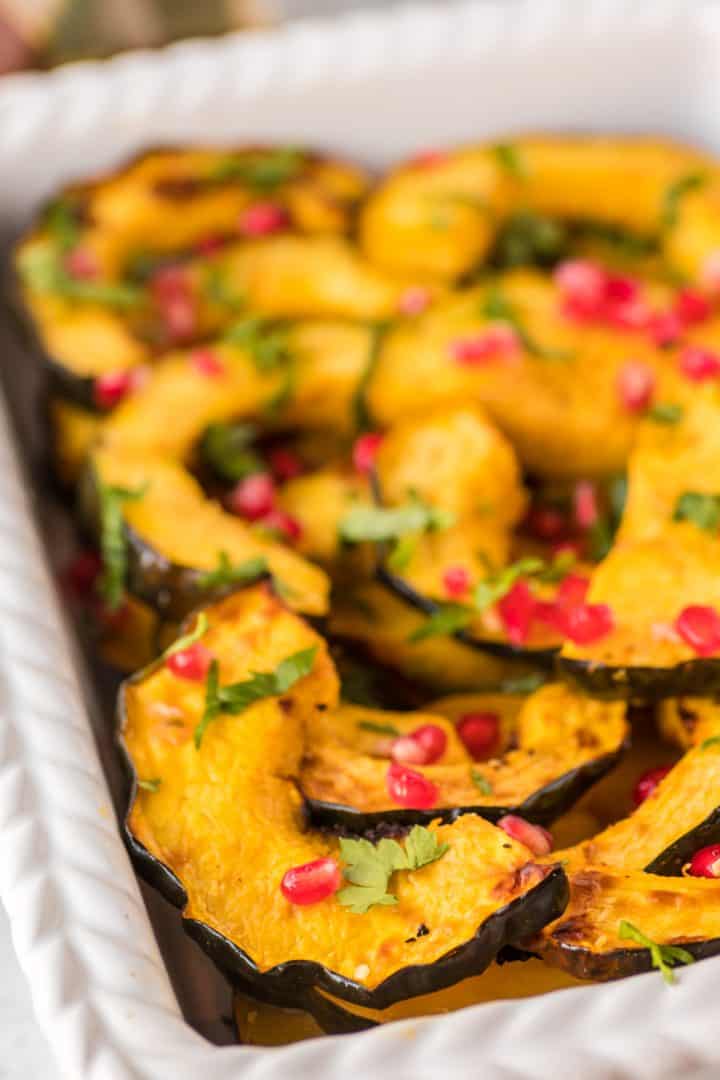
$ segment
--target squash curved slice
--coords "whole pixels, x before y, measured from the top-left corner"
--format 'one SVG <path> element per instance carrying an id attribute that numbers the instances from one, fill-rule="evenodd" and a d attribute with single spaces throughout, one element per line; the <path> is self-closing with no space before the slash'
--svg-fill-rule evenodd
<path id="1" fill-rule="evenodd" d="M 525 699 L 517 695 L 477 694 L 450 697 L 429 705 L 424 712 L 387 713 L 350 706 L 314 717 L 308 727 L 306 748 L 299 781 L 315 820 L 361 831 L 389 822 L 409 824 L 440 819 L 453 821 L 465 813 L 479 814 L 494 822 L 509 812 L 547 825 L 568 809 L 584 791 L 616 765 L 621 756 L 628 733 L 624 706 L 584 699 L 561 684 L 549 684 Z M 425 724 L 435 724 L 446 732 L 447 746 L 441 759 L 430 765 L 410 766 L 435 784 L 439 792 L 435 806 L 427 811 L 400 809 L 387 791 L 386 780 L 393 737 L 380 729 L 389 726 L 404 735 Z M 489 760 L 473 762 L 455 730 L 455 724 L 465 713 L 493 713 L 501 723 L 501 740 Z"/>
<path id="2" fill-rule="evenodd" d="M 296 784 L 306 726 L 317 712 L 337 706 L 338 682 L 324 642 L 263 586 L 236 593 L 204 611 L 209 625 L 202 643 L 218 661 L 220 686 L 248 679 L 253 672 L 274 670 L 280 662 L 301 651 L 312 649 L 312 670 L 281 695 L 258 700 L 237 715 L 220 714 L 206 728 L 199 748 L 192 739 L 205 710 L 205 686 L 175 677 L 163 662 L 126 682 L 121 695 L 121 738 L 136 780 L 157 782 L 134 787 L 126 826 L 131 849 L 144 873 L 182 908 L 186 928 L 230 977 L 278 1000 L 302 1004 L 305 993 L 321 988 L 342 999 L 377 1008 L 451 984 L 469 973 L 481 971 L 505 943 L 533 934 L 563 909 L 566 882 L 561 868 L 533 864 L 526 849 L 481 818 L 470 814 L 453 824 L 430 827 L 449 848 L 442 858 L 414 873 L 397 875 L 395 906 L 374 906 L 364 915 L 354 914 L 333 897 L 305 907 L 291 906 L 278 888 L 285 869 L 321 856 L 338 856 L 338 840 L 307 830 Z M 430 932 L 417 937 L 418 924 L 423 921 Z"/>

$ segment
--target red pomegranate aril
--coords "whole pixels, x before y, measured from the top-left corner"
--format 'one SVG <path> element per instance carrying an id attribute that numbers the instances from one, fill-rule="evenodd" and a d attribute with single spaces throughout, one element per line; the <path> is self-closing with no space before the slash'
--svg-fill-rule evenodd
<path id="1" fill-rule="evenodd" d="M 399 805 L 411 809 L 430 809 L 436 805 L 439 792 L 437 786 L 421 774 L 398 763 L 394 762 L 387 768 L 386 783 L 388 793 L 391 799 Z"/>
<path id="2" fill-rule="evenodd" d="M 599 514 L 595 484 L 589 481 L 579 481 L 575 486 L 573 498 L 575 520 L 579 528 L 586 531 L 593 527 L 598 522 Z"/>
<path id="3" fill-rule="evenodd" d="M 450 344 L 450 351 L 453 358 L 457 363 L 468 366 L 482 365 L 500 359 L 514 359 L 520 350 L 520 342 L 516 332 L 510 325 L 500 324 L 490 326 L 471 337 L 457 339 Z"/>
<path id="4" fill-rule="evenodd" d="M 469 588 L 471 579 L 468 570 L 464 567 L 458 565 L 449 567 L 443 572 L 443 584 L 446 594 L 453 598 L 458 598 L 466 594 Z"/>
<path id="5" fill-rule="evenodd" d="M 281 509 L 274 509 L 261 517 L 258 522 L 264 529 L 277 534 L 283 539 L 293 543 L 298 541 L 302 536 L 303 529 L 301 523 L 294 517 Z"/>
<path id="6" fill-rule="evenodd" d="M 720 294 L 720 250 L 713 250 L 705 257 L 700 270 L 700 283 L 703 289 L 707 290 L 710 295 L 714 297 Z"/>
<path id="7" fill-rule="evenodd" d="M 432 297 L 430 290 L 423 286 L 411 286 L 402 293 L 398 302 L 398 311 L 402 314 L 409 316 L 416 316 L 422 314 L 428 307 L 431 301 Z"/>
<path id="8" fill-rule="evenodd" d="M 535 856 L 543 856 L 549 854 L 553 847 L 553 838 L 551 833 L 539 825 L 535 825 L 516 815 L 510 814 L 502 817 L 497 823 L 498 827 L 513 839 L 527 847 Z"/>
<path id="9" fill-rule="evenodd" d="M 108 372 L 101 375 L 96 378 L 93 385 L 93 396 L 96 406 L 101 409 L 110 409 L 119 403 L 132 389 L 132 379 L 131 372 L 127 370 Z"/>
<path id="10" fill-rule="evenodd" d="M 589 645 L 605 637 L 613 630 L 614 622 L 610 607 L 605 604 L 589 604 L 585 603 L 568 607 L 562 614 L 562 630 L 565 636 L 577 645 Z"/>
<path id="11" fill-rule="evenodd" d="M 672 345 L 680 339 L 684 330 L 684 324 L 675 311 L 659 311 L 652 314 L 648 322 L 646 329 L 653 343 L 659 347 L 666 347 Z"/>
<path id="12" fill-rule="evenodd" d="M 207 675 L 213 658 L 211 654 L 201 643 L 197 642 L 185 648 L 172 653 L 165 661 L 167 668 L 177 677 L 192 681 L 203 681 Z"/>
<path id="13" fill-rule="evenodd" d="M 682 639 L 698 656 L 711 656 L 720 650 L 720 615 L 712 606 L 698 605 L 690 605 L 683 609 L 675 620 L 674 627 Z"/>
<path id="14" fill-rule="evenodd" d="M 248 207 L 241 213 L 238 224 L 239 231 L 243 236 L 253 238 L 271 235 L 287 228 L 289 223 L 289 217 L 285 208 L 277 203 L 269 202 L 258 202 Z"/>
<path id="15" fill-rule="evenodd" d="M 699 345 L 688 345 L 682 351 L 679 358 L 679 366 L 682 373 L 692 381 L 703 381 L 717 378 L 720 374 L 720 355 L 711 350 Z"/>
<path id="16" fill-rule="evenodd" d="M 652 312 L 646 301 L 641 298 L 636 298 L 609 304 L 606 310 L 606 321 L 611 325 L 623 330 L 638 331 L 648 330 L 652 322 Z"/>
<path id="17" fill-rule="evenodd" d="M 303 463 L 297 454 L 290 450 L 282 447 L 277 447 L 270 450 L 266 456 L 274 477 L 281 481 L 287 481 L 295 478 L 302 474 L 304 470 Z"/>
<path id="18" fill-rule="evenodd" d="M 720 878 L 720 844 L 713 844 L 699 850 L 694 854 L 686 869 L 686 873 L 693 877 Z"/>
<path id="19" fill-rule="evenodd" d="M 103 567 L 102 560 L 98 552 L 90 550 L 79 552 L 67 567 L 62 576 L 63 581 L 71 592 L 80 599 L 86 598 L 94 593 L 95 587 Z"/>
<path id="20" fill-rule="evenodd" d="M 230 509 L 235 513 L 251 521 L 255 521 L 265 517 L 273 510 L 275 501 L 275 488 L 274 483 L 270 475 L 266 473 L 257 473 L 246 477 L 238 483 L 228 497 L 227 501 Z"/>
<path id="21" fill-rule="evenodd" d="M 628 412 L 637 413 L 645 411 L 650 405 L 654 394 L 656 382 L 656 374 L 650 366 L 641 361 L 629 360 L 623 364 L 619 371 L 616 384 L 619 398 L 623 406 Z"/>
<path id="22" fill-rule="evenodd" d="M 499 745 L 501 725 L 500 715 L 492 712 L 466 713 L 458 719 L 456 726 L 457 734 L 465 747 L 475 761 L 485 760 L 493 755 Z"/>
<path id="23" fill-rule="evenodd" d="M 642 774 L 634 786 L 632 796 L 633 802 L 636 807 L 640 806 L 656 789 L 660 783 L 671 770 L 672 766 L 667 765 L 654 768 Z"/>
<path id="24" fill-rule="evenodd" d="M 220 234 L 211 234 L 197 241 L 194 249 L 196 253 L 201 256 L 208 256 L 214 254 L 223 248 L 226 243 L 226 238 Z"/>
<path id="25" fill-rule="evenodd" d="M 590 579 L 579 574 L 570 573 L 559 584 L 555 597 L 555 603 L 565 609 L 585 604 L 590 584 Z"/>
<path id="26" fill-rule="evenodd" d="M 526 519 L 526 528 L 530 535 L 539 539 L 551 541 L 564 537 L 568 530 L 568 522 L 566 516 L 558 508 L 538 506 L 531 508 Z"/>
<path id="27" fill-rule="evenodd" d="M 316 903 L 331 897 L 341 888 L 343 881 L 342 871 L 337 861 L 329 857 L 325 857 L 288 869 L 283 876 L 280 887 L 283 896 L 291 903 L 302 906 Z"/>
<path id="28" fill-rule="evenodd" d="M 675 298 L 674 311 L 684 325 L 694 325 L 708 320 L 712 313 L 712 306 L 708 297 L 697 289 L 688 287 L 680 290 Z"/>
<path id="29" fill-rule="evenodd" d="M 640 287 L 637 281 L 627 275 L 617 274 L 606 274 L 604 296 L 607 303 L 611 305 L 623 305 L 638 299 L 640 295 Z"/>
<path id="30" fill-rule="evenodd" d="M 439 725 L 427 724 L 419 727 L 413 731 L 394 740 L 391 749 L 391 755 L 394 761 L 403 764 L 429 765 L 439 760 L 445 752 L 447 744 L 447 734 Z"/>
<path id="31" fill-rule="evenodd" d="M 369 432 L 362 435 L 355 441 L 352 452 L 353 466 L 357 472 L 366 474 L 372 471 L 378 451 L 383 440 L 383 434 L 376 432 Z"/>
<path id="32" fill-rule="evenodd" d="M 192 282 L 185 267 L 177 266 L 168 266 L 156 271 L 151 280 L 151 292 L 158 309 L 167 334 L 172 342 L 182 342 L 195 334 L 197 327 L 197 313 Z"/>
<path id="33" fill-rule="evenodd" d="M 75 247 L 64 256 L 63 263 L 65 269 L 70 276 L 77 279 L 91 280 L 97 277 L 99 268 L 95 254 L 87 248 Z"/>
<path id="34" fill-rule="evenodd" d="M 563 297 L 565 312 L 571 317 L 592 318 L 601 314 L 606 296 L 607 275 L 605 270 L 590 260 L 580 259 L 572 259 L 560 263 L 554 273 L 554 280 Z"/>
<path id="35" fill-rule="evenodd" d="M 497 608 L 504 629 L 510 642 L 518 647 L 527 641 L 535 611 L 536 601 L 526 581 L 520 578 L 498 603 Z"/>
<path id="36" fill-rule="evenodd" d="M 210 378 L 219 376 L 223 374 L 225 370 L 224 364 L 214 351 L 208 348 L 201 348 L 193 350 L 190 354 L 189 359 L 192 367 L 200 374 Z"/>

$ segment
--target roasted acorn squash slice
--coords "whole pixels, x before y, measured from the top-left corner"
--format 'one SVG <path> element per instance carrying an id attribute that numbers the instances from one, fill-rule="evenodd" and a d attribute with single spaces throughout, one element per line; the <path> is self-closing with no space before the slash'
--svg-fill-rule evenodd
<path id="1" fill-rule="evenodd" d="M 582 793 L 618 763 L 628 732 L 623 705 L 586 700 L 561 684 L 550 684 L 524 699 L 515 695 L 477 694 L 446 698 L 427 707 L 424 712 L 382 713 L 356 706 L 342 706 L 338 711 L 313 717 L 308 726 L 306 749 L 299 781 L 316 821 L 341 824 L 358 831 L 391 822 L 409 823 L 437 819 L 452 820 L 469 811 L 495 821 L 509 812 L 531 820 L 548 824 L 567 810 Z M 387 728 L 404 735 L 428 723 L 445 731 L 447 742 L 442 758 L 432 764 L 411 766 L 437 786 L 437 805 L 426 811 L 400 809 L 385 786 L 393 739 Z M 502 725 L 499 740 L 488 759 L 475 763 L 456 732 L 454 723 L 464 715 L 481 713 L 496 716 Z"/>
<path id="2" fill-rule="evenodd" d="M 206 710 L 206 686 L 175 676 L 164 661 L 129 681 L 122 692 L 122 740 L 137 780 L 126 825 L 131 847 L 144 872 L 184 909 L 185 926 L 230 976 L 280 1000 L 301 1003 L 306 992 L 319 988 L 361 1005 L 383 1008 L 402 998 L 430 992 L 484 969 L 503 944 L 532 935 L 560 912 L 565 901 L 565 880 L 561 867 L 539 867 L 529 859 L 529 851 L 482 818 L 468 814 L 452 825 L 432 825 L 432 831 L 449 847 L 443 857 L 414 874 L 397 875 L 395 906 L 372 906 L 365 915 L 354 914 L 334 897 L 306 906 L 291 905 L 278 887 L 287 868 L 339 852 L 337 839 L 307 831 L 297 784 L 306 726 L 317 712 L 337 706 L 337 679 L 323 641 L 263 586 L 237 593 L 207 609 L 203 646 L 219 663 L 219 686 L 249 679 L 254 672 L 270 672 L 290 656 L 311 649 L 312 670 L 280 696 L 264 697 L 232 717 L 219 712 L 205 730 L 199 747 L 193 738 Z M 421 921 L 430 929 L 428 934 L 416 936 Z"/>

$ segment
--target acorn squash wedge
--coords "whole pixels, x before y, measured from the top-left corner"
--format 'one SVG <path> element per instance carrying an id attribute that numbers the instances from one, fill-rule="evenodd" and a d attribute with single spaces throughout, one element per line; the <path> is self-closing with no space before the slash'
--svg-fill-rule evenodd
<path id="1" fill-rule="evenodd" d="M 320 857 L 339 858 L 339 840 L 308 830 L 297 784 L 306 726 L 317 712 L 335 708 L 338 697 L 337 677 L 322 639 L 278 600 L 266 585 L 233 594 L 204 611 L 207 627 L 195 620 L 193 629 L 214 662 L 206 684 L 177 677 L 166 659 L 128 681 L 121 694 L 121 738 L 134 778 L 126 827 L 131 850 L 144 874 L 182 908 L 186 929 L 229 976 L 265 997 L 302 1006 L 306 993 L 322 988 L 342 1000 L 377 1008 L 445 986 L 484 969 L 504 944 L 532 935 L 563 909 L 566 885 L 562 868 L 534 864 L 528 850 L 479 816 L 467 815 L 451 825 L 433 824 L 429 831 L 448 848 L 432 864 L 392 879 L 397 902 L 390 906 L 372 904 L 365 914 L 356 914 L 333 895 L 314 904 L 291 905 L 279 888 L 286 869 Z M 263 687 L 228 713 L 222 690 L 259 681 Z M 273 673 L 292 658 L 296 678 L 278 684 Z M 417 936 L 419 918 L 430 932 Z M 215 693 L 220 706 L 207 711 Z"/>
<path id="2" fill-rule="evenodd" d="M 466 812 L 479 814 L 494 822 L 509 812 L 546 825 L 566 811 L 583 792 L 618 763 L 628 734 L 624 705 L 588 700 L 557 683 L 546 685 L 526 698 L 509 694 L 471 694 L 443 699 L 418 712 L 390 713 L 346 705 L 331 713 L 323 713 L 310 720 L 299 783 L 315 820 L 360 831 L 389 823 L 409 824 L 437 819 L 453 821 Z M 447 740 L 441 757 L 431 764 L 410 765 L 412 769 L 434 784 L 437 792 L 435 805 L 429 810 L 400 809 L 385 785 L 394 739 L 429 724 L 441 728 Z M 481 761 L 474 761 L 454 726 L 465 715 L 493 716 L 498 725 L 497 743 Z"/>

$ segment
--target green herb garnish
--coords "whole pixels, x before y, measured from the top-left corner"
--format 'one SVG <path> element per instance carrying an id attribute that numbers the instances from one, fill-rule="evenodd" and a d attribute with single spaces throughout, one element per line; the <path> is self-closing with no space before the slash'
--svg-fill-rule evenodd
<path id="1" fill-rule="evenodd" d="M 245 184 L 258 192 L 270 192 L 281 185 L 297 178 L 305 164 L 304 154 L 294 148 L 283 148 L 262 153 L 242 156 L 228 156 L 213 167 L 207 179 L 214 183 L 227 183 L 237 181 Z"/>
<path id="2" fill-rule="evenodd" d="M 520 577 L 535 577 L 547 571 L 547 566 L 543 560 L 536 557 L 527 557 L 507 566 L 497 573 L 489 576 L 475 587 L 473 595 L 475 606 L 479 612 L 485 611 L 508 593 Z"/>
<path id="3" fill-rule="evenodd" d="M 677 423 L 682 419 L 684 411 L 681 405 L 673 403 L 658 403 L 649 408 L 645 415 L 646 418 L 657 423 L 668 425 L 673 425 Z"/>
<path id="4" fill-rule="evenodd" d="M 680 495 L 675 505 L 672 520 L 677 522 L 682 521 L 690 521 L 702 530 L 715 534 L 720 527 L 720 495 L 688 491 Z"/>
<path id="5" fill-rule="evenodd" d="M 374 905 L 395 905 L 398 897 L 388 891 L 391 875 L 398 871 L 415 871 L 441 858 L 448 849 L 448 845 L 437 841 L 436 834 L 421 826 L 414 826 L 406 838 L 404 848 L 396 841 L 389 839 L 381 839 L 376 846 L 366 839 L 340 838 L 340 856 L 344 863 L 344 875 L 349 884 L 335 894 L 338 902 L 357 914 L 364 914 Z"/>
<path id="6" fill-rule="evenodd" d="M 519 211 L 508 218 L 498 234 L 489 261 L 491 265 L 501 268 L 510 268 L 520 266 L 538 266 L 545 267 L 554 265 L 566 253 L 568 242 L 568 235 L 563 223 L 555 219 L 537 215 L 529 211 Z"/>
<path id="7" fill-rule="evenodd" d="M 421 533 L 446 529 L 455 523 L 454 514 L 416 499 L 404 505 L 390 508 L 361 505 L 353 507 L 339 523 L 339 537 L 347 543 L 374 542 L 378 543 L 397 540 L 410 533 Z"/>
<path id="8" fill-rule="evenodd" d="M 711 736 L 703 741 L 700 745 L 700 750 L 704 752 L 709 749 L 716 747 L 720 747 L 720 736 Z"/>
<path id="9" fill-rule="evenodd" d="M 661 222 L 664 229 L 670 228 L 677 224 L 681 200 L 688 193 L 698 190 L 707 183 L 708 178 L 705 174 L 697 173 L 691 173 L 681 177 L 669 186 L 664 196 L 661 215 Z"/>
<path id="10" fill-rule="evenodd" d="M 410 562 L 417 548 L 418 537 L 414 534 L 407 534 L 397 540 L 387 559 L 387 566 L 393 571 L 398 573 L 406 569 Z"/>
<path id="11" fill-rule="evenodd" d="M 373 421 L 367 406 L 366 395 L 370 383 L 378 362 L 385 337 L 392 325 L 389 321 L 381 321 L 370 325 L 370 339 L 367 363 L 358 383 L 352 402 L 352 409 L 358 431 L 370 430 L 373 426 Z"/>
<path id="12" fill-rule="evenodd" d="M 291 356 L 287 326 L 279 324 L 259 316 L 251 316 L 235 323 L 228 328 L 223 337 L 227 344 L 242 348 L 248 351 L 258 371 L 265 372 L 273 370 L 288 360 Z"/>
<path id="13" fill-rule="evenodd" d="M 546 684 L 548 677 L 545 673 L 532 673 L 512 679 L 508 679 L 501 682 L 498 687 L 499 692 L 509 694 L 529 694 Z"/>
<path id="14" fill-rule="evenodd" d="M 234 312 L 241 311 L 245 304 L 245 297 L 235 292 L 228 282 L 228 275 L 222 267 L 216 264 L 207 264 L 204 283 L 204 293 L 208 300 L 222 308 Z"/>
<path id="15" fill-rule="evenodd" d="M 471 772 L 471 778 L 473 783 L 484 796 L 488 796 L 492 795 L 493 791 L 492 785 L 486 777 L 476 769 L 472 767 Z"/>
<path id="16" fill-rule="evenodd" d="M 430 615 L 425 622 L 411 633 L 407 640 L 414 643 L 436 636 L 454 634 L 468 627 L 475 613 L 471 606 L 454 603 L 439 604 L 436 610 Z"/>
<path id="17" fill-rule="evenodd" d="M 263 471 L 264 467 L 262 460 L 252 446 L 258 438 L 258 429 L 253 423 L 239 422 L 231 424 L 213 423 L 205 431 L 199 446 L 199 452 L 202 459 L 221 478 L 235 483 L 249 475 Z"/>
<path id="18" fill-rule="evenodd" d="M 56 250 L 63 254 L 73 249 L 78 243 L 80 236 L 80 223 L 78 217 L 77 207 L 65 199 L 58 199 L 50 204 L 46 210 L 44 224 Z"/>
<path id="19" fill-rule="evenodd" d="M 198 641 L 207 632 L 208 626 L 208 621 L 207 616 L 203 611 L 197 617 L 193 630 L 182 636 L 175 641 L 162 653 L 161 659 L 166 659 L 178 652 L 187 649 Z"/>
<path id="20" fill-rule="evenodd" d="M 529 173 L 527 165 L 523 158 L 521 153 L 517 147 L 509 143 L 499 143 L 492 147 L 492 151 L 498 163 L 506 173 L 517 179 L 527 179 Z"/>
<path id="21" fill-rule="evenodd" d="M 486 294 L 481 306 L 480 313 L 484 318 L 506 322 L 512 327 L 526 352 L 540 359 L 553 360 L 571 360 L 574 354 L 570 350 L 540 345 L 528 332 L 514 307 L 503 294 L 498 286 L 493 286 Z"/>
<path id="22" fill-rule="evenodd" d="M 137 786 L 142 789 L 153 793 L 158 791 L 162 783 L 162 778 L 155 778 L 151 779 L 137 779 Z"/>
<path id="23" fill-rule="evenodd" d="M 668 984 L 672 984 L 676 981 L 673 967 L 680 964 L 685 965 L 694 963 L 694 957 L 686 950 L 677 946 L 670 946 L 660 945 L 649 938 L 634 925 L 626 920 L 621 920 L 619 924 L 618 935 L 622 940 L 631 940 L 650 951 L 652 966 L 660 971 L 664 980 Z"/>
<path id="24" fill-rule="evenodd" d="M 147 490 L 147 484 L 135 489 L 99 484 L 98 489 L 100 524 L 100 543 L 103 566 L 103 571 L 100 581 L 100 591 L 110 611 L 116 611 L 123 600 L 127 570 L 127 547 L 122 509 L 126 502 L 140 500 Z"/>
<path id="25" fill-rule="evenodd" d="M 142 290 L 131 284 L 98 281 L 72 277 L 63 267 L 59 253 L 46 246 L 37 246 L 22 253 L 19 259 L 19 268 L 24 281 L 29 288 L 38 292 L 52 293 L 65 299 L 125 308 L 135 306 L 143 296 Z"/>
<path id="26" fill-rule="evenodd" d="M 389 723 L 379 723 L 365 720 L 357 723 L 358 729 L 373 733 L 391 736 L 399 736 L 400 732 L 397 727 Z"/>
<path id="27" fill-rule="evenodd" d="M 313 646 L 285 658 L 273 672 L 253 672 L 249 679 L 223 687 L 219 686 L 219 671 L 217 661 L 212 662 L 208 675 L 204 715 L 194 732 L 195 747 L 199 749 L 207 727 L 223 713 L 237 715 L 258 701 L 284 693 L 312 670 L 317 648 Z"/>
<path id="28" fill-rule="evenodd" d="M 201 589 L 215 589 L 235 585 L 246 585 L 256 581 L 268 573 L 268 566 L 267 559 L 263 556 L 252 557 L 237 564 L 232 563 L 226 550 L 218 553 L 218 567 L 214 570 L 202 573 L 198 578 L 198 584 Z"/>

